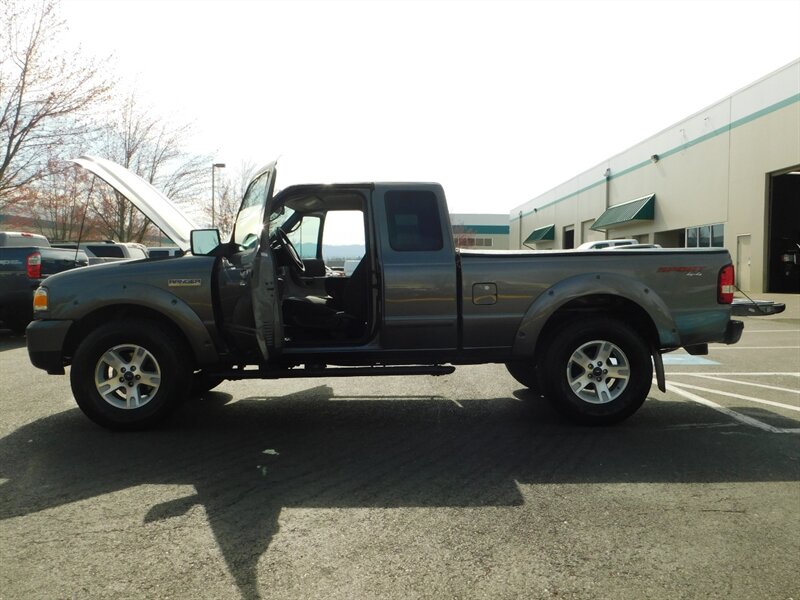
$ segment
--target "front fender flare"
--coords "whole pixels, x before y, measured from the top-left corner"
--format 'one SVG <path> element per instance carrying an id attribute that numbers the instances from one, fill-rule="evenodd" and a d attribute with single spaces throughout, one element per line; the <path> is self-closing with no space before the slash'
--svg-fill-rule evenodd
<path id="1" fill-rule="evenodd" d="M 584 297 L 596 295 L 609 295 L 624 298 L 634 303 L 643 309 L 655 325 L 661 347 L 676 347 L 680 345 L 676 326 L 669 309 L 661 298 L 652 290 L 636 279 L 613 273 L 591 273 L 576 276 L 561 281 L 546 290 L 531 303 L 520 323 L 512 349 L 513 357 L 522 359 L 533 356 L 541 333 L 548 321 L 561 307 L 574 300 Z"/>
<path id="2" fill-rule="evenodd" d="M 68 305 L 61 311 L 51 316 L 57 319 L 69 319 L 78 322 L 97 311 L 118 306 L 132 306 L 145 308 L 158 313 L 176 325 L 186 337 L 197 360 L 200 365 L 210 365 L 218 362 L 219 356 L 210 334 L 205 324 L 185 301 L 173 294 L 159 287 L 136 283 L 118 283 L 85 289 L 72 297 Z"/>

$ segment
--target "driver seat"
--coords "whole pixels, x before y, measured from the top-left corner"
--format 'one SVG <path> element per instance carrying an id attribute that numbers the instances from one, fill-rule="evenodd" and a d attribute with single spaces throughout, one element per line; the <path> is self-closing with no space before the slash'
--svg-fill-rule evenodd
<path id="1" fill-rule="evenodd" d="M 332 304 L 332 299 L 311 295 L 298 297 L 294 296 L 284 298 L 282 304 L 284 320 L 287 325 L 305 329 L 327 331 L 339 336 L 345 334 L 356 337 L 363 332 L 369 313 L 369 271 L 366 257 L 363 257 L 347 281 L 344 290 L 341 309 Z"/>

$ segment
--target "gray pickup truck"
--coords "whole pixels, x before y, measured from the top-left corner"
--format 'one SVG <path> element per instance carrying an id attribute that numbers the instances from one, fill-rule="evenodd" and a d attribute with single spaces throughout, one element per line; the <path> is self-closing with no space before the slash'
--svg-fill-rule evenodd
<path id="1" fill-rule="evenodd" d="M 448 374 L 458 365 L 501 362 L 522 385 L 537 389 L 567 417 L 585 424 L 610 424 L 632 415 L 647 397 L 654 373 L 660 388 L 665 388 L 662 354 L 682 347 L 693 354 L 706 354 L 709 342 L 737 343 L 743 324 L 730 319 L 734 277 L 730 257 L 726 249 L 577 251 L 456 251 L 443 190 L 439 185 L 423 183 L 374 183 L 290 186 L 275 194 L 275 163 L 261 170 L 247 188 L 229 242 L 221 242 L 218 230 L 198 230 L 166 197 L 124 168 L 96 157 L 75 159 L 136 204 L 187 254 L 181 257 L 101 265 L 51 277 L 35 293 L 36 320 L 27 328 L 29 357 L 35 366 L 59 375 L 71 364 L 70 381 L 78 406 L 95 422 L 114 429 L 144 428 L 162 420 L 182 399 L 200 394 L 226 379 Z M 349 223 L 348 238 L 363 241 L 364 255 L 348 277 L 325 268 L 326 228 Z"/>
<path id="2" fill-rule="evenodd" d="M 46 236 L 25 232 L 0 232 L 0 319 L 6 327 L 16 333 L 22 333 L 32 318 L 32 297 L 35 289 L 50 275 L 88 264 L 87 255 L 82 251 L 51 248 Z"/>

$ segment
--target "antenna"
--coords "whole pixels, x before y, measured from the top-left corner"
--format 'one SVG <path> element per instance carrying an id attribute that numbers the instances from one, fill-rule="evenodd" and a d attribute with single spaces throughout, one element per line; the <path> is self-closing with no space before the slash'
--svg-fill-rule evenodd
<path id="1" fill-rule="evenodd" d="M 94 181 L 95 183 L 96 176 L 93 175 L 91 182 L 89 191 L 87 195 L 86 204 L 79 231 L 78 239 L 76 245 L 76 249 L 75 253 L 74 262 L 77 263 L 77 258 L 80 247 L 86 216 L 87 212 L 88 212 L 89 200 L 93 191 Z"/>

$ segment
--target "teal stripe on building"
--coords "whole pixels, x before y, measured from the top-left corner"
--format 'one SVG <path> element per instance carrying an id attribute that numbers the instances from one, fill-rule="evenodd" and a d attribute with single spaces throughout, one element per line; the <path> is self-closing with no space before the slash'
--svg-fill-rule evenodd
<path id="1" fill-rule="evenodd" d="M 752 122 L 762 117 L 792 105 L 800 102 L 800 94 L 795 94 L 781 101 L 732 122 L 711 132 L 668 150 L 658 153 L 659 159 L 663 159 L 689 148 L 731 131 L 739 127 Z M 535 208 L 539 210 L 559 203 L 579 195 L 594 188 L 605 184 L 606 179 L 604 178 L 555 200 Z M 652 160 L 648 159 L 617 172 L 609 174 L 608 180 L 621 177 L 642 168 L 650 165 Z M 521 212 L 511 217 L 511 221 L 520 219 L 534 213 L 534 208 L 526 212 Z"/>
<path id="2" fill-rule="evenodd" d="M 457 233 L 466 233 L 490 235 L 498 235 L 509 234 L 510 230 L 510 225 L 481 225 L 459 224 L 453 224 L 453 231 Z"/>

